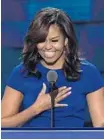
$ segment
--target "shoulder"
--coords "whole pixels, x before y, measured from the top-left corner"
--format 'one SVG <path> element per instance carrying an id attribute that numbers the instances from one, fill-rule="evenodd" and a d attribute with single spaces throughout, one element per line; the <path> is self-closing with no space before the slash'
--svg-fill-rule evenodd
<path id="1" fill-rule="evenodd" d="M 19 63 L 21 64 L 16 65 L 13 70 L 18 71 L 20 71 L 25 68 L 23 64 L 24 63 Z"/>
<path id="2" fill-rule="evenodd" d="M 22 94 L 23 89 L 22 91 L 23 87 L 24 77 L 23 78 L 22 71 L 24 67 L 22 63 L 14 67 L 8 79 L 7 80 L 6 85 L 7 85 L 12 88 L 21 92 Z"/>
<path id="3" fill-rule="evenodd" d="M 23 64 L 24 63 L 20 63 L 20 64 L 15 66 L 12 71 L 7 81 L 13 81 L 17 80 L 24 79 L 25 74 L 24 70 L 25 68 Z"/>
<path id="4" fill-rule="evenodd" d="M 86 60 L 82 60 L 84 61 L 81 61 L 81 68 L 82 72 L 88 74 L 86 73 L 91 74 L 94 73 L 92 74 L 99 72 L 100 74 L 100 72 L 97 67 L 93 64 Z"/>
<path id="5" fill-rule="evenodd" d="M 18 74 L 23 75 L 24 69 L 25 71 L 25 65 L 24 67 L 23 63 L 19 63 L 21 64 L 15 66 L 13 69 L 12 74 Z"/>
<path id="6" fill-rule="evenodd" d="M 104 80 L 100 72 L 97 67 L 93 64 L 85 60 L 81 62 L 82 77 L 83 80 L 85 84 L 85 86 L 84 86 L 88 94 L 89 93 L 95 91 L 101 88 L 102 87 L 104 87 Z"/>

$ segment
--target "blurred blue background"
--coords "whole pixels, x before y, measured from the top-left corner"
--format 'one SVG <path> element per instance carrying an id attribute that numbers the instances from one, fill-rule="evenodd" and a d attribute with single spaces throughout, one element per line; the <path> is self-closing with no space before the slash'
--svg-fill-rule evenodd
<path id="1" fill-rule="evenodd" d="M 1 27 L 2 33 L 2 44 L 1 53 L 2 59 L 1 71 L 2 81 L 1 90 L 3 96 L 4 89 L 6 84 L 6 81 L 14 66 L 15 66 L 20 63 L 20 59 L 19 59 L 23 46 L 23 40 L 28 27 L 36 12 L 45 7 L 54 7 L 59 8 L 63 10 L 68 13 L 68 14 L 71 18 L 74 24 L 75 29 L 79 44 L 80 49 L 84 52 L 84 56 L 91 62 L 97 66 L 97 67 L 104 78 L 104 0 L 2 0 L 1 3 L 2 29 Z M 90 121 L 89 112 L 88 114 L 88 110 L 86 107 L 85 121 Z"/>

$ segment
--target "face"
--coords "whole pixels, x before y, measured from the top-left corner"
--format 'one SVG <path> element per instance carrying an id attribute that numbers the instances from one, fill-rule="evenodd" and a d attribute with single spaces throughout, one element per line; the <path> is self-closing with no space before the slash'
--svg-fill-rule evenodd
<path id="1" fill-rule="evenodd" d="M 60 28 L 56 25 L 51 25 L 49 29 L 49 31 L 47 37 L 45 41 L 37 44 L 38 51 L 41 56 L 45 62 L 45 63 L 49 64 L 53 64 L 58 61 L 63 60 L 60 58 L 63 58 L 64 54 L 64 49 L 67 43 L 67 37 L 66 39 L 60 30 Z"/>

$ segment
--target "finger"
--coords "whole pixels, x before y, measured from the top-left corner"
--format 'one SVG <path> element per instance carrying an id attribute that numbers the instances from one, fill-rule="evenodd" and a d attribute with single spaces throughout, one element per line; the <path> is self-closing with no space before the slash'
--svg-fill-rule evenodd
<path id="1" fill-rule="evenodd" d="M 57 94 L 59 94 L 59 92 L 63 91 L 65 89 L 68 87 L 64 86 L 54 90 L 51 94 L 55 93 L 55 95 L 57 96 Z M 56 94 L 56 93 L 58 93 Z"/>
<path id="2" fill-rule="evenodd" d="M 55 107 L 67 107 L 69 105 L 67 104 L 55 104 Z"/>
<path id="3" fill-rule="evenodd" d="M 73 88 L 69 87 L 63 90 L 58 93 L 57 97 L 59 97 L 69 92 L 71 92 L 69 91 Z"/>
<path id="4" fill-rule="evenodd" d="M 68 87 L 65 86 L 58 88 L 58 92 L 59 92 L 67 88 Z"/>
<path id="5" fill-rule="evenodd" d="M 46 92 L 46 84 L 44 82 L 43 85 L 42 89 L 39 94 L 39 95 L 47 93 Z"/>
<path id="6" fill-rule="evenodd" d="M 62 100 L 71 94 L 71 91 L 69 91 L 69 92 L 63 95 L 56 98 L 55 101 L 58 102 Z"/>

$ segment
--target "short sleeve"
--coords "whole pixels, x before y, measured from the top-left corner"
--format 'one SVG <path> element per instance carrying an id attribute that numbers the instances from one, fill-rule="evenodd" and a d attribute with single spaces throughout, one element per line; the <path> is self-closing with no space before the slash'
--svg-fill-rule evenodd
<path id="1" fill-rule="evenodd" d="M 16 66 L 11 73 L 7 81 L 6 85 L 12 88 L 21 92 L 22 94 L 23 92 L 23 87 L 24 79 L 22 73 L 22 64 L 21 64 L 17 66 Z"/>
<path id="2" fill-rule="evenodd" d="M 89 93 L 93 92 L 103 87 L 104 87 L 104 79 L 100 73 L 100 72 L 96 67 L 96 66 L 90 63 L 86 66 L 85 65 L 86 69 L 84 73 L 84 74 L 86 78 L 85 77 L 86 81 L 85 79 L 85 85 L 84 86 L 86 90 L 86 94 Z"/>

